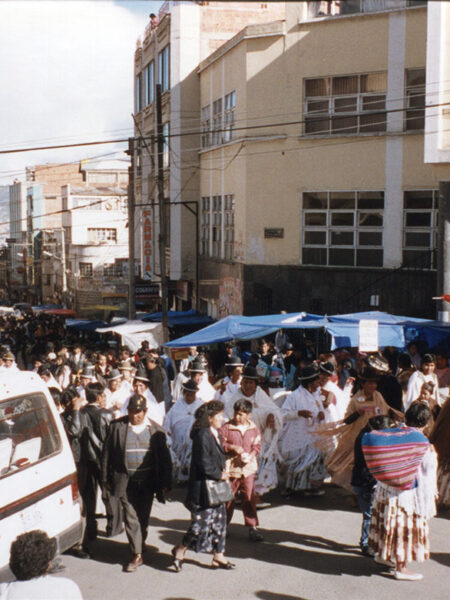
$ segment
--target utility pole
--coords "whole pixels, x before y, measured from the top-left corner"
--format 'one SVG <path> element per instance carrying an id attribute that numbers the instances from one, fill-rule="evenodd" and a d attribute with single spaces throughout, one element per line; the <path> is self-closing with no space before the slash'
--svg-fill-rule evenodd
<path id="1" fill-rule="evenodd" d="M 134 320 L 136 315 L 135 280 L 135 239 L 134 235 L 135 227 L 135 215 L 134 178 L 136 165 L 135 152 L 135 138 L 129 138 L 128 143 L 128 153 L 131 158 L 131 165 L 129 168 L 128 197 L 128 244 L 129 248 L 128 289 L 128 320 Z"/>
<path id="2" fill-rule="evenodd" d="M 65 238 L 65 231 L 63 226 L 60 230 L 61 234 L 61 255 L 60 262 L 61 260 L 62 278 L 62 299 L 64 308 L 68 307 L 67 306 L 67 282 L 66 261 Z"/>
<path id="3" fill-rule="evenodd" d="M 157 155 L 158 175 L 157 173 L 158 189 L 159 219 L 159 260 L 160 266 L 161 288 L 162 323 L 163 331 L 163 342 L 168 341 L 168 323 L 167 319 L 168 305 L 168 289 L 166 269 L 166 251 L 167 233 L 164 192 L 164 171 L 163 167 L 164 141 L 162 119 L 161 90 L 161 84 L 156 84 L 156 107 L 157 129 Z"/>

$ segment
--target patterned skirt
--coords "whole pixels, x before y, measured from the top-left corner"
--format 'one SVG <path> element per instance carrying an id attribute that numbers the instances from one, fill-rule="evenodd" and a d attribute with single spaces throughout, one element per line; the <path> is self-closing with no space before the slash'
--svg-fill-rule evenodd
<path id="1" fill-rule="evenodd" d="M 225 552 L 225 547 L 227 524 L 225 503 L 216 507 L 212 507 L 197 511 L 191 513 L 191 524 L 183 539 L 183 545 L 197 552 L 212 553 L 210 552 L 221 553 Z"/>
<path id="2" fill-rule="evenodd" d="M 438 473 L 439 502 L 442 506 L 446 507 L 450 507 L 450 469 L 448 465 L 446 466 L 439 466 Z"/>
<path id="3" fill-rule="evenodd" d="M 313 481 L 316 486 L 320 484 L 327 475 L 323 456 L 311 443 L 299 451 L 285 454 L 286 480 L 285 485 L 287 489 L 298 491 L 311 489 Z"/>
<path id="4" fill-rule="evenodd" d="M 416 514 L 409 514 L 400 506 L 380 500 L 375 502 L 372 508 L 372 512 L 369 536 L 369 545 L 382 559 L 391 561 L 395 563 L 404 563 L 413 561 L 422 562 L 429 558 L 429 530 L 427 518 Z"/>

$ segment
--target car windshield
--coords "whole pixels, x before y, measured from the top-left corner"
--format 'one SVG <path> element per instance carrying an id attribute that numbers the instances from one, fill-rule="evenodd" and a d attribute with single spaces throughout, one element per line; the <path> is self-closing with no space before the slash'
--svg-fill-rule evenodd
<path id="1" fill-rule="evenodd" d="M 33 464 L 57 452 L 61 446 L 61 440 L 52 414 L 48 406 L 46 397 L 40 393 L 17 397 L 0 402 L 0 478 Z"/>

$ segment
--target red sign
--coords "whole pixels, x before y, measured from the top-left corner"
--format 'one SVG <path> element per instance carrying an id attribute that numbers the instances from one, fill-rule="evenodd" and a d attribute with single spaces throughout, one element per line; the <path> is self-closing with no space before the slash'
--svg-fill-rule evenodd
<path id="1" fill-rule="evenodd" d="M 143 212 L 144 219 L 143 224 L 143 269 L 142 278 L 146 280 L 152 280 L 152 233 L 151 210 L 146 208 Z"/>

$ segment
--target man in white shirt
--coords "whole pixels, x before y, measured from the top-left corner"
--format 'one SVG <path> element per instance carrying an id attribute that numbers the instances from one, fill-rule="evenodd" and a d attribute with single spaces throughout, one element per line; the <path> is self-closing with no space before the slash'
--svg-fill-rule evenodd
<path id="1" fill-rule="evenodd" d="M 0 584 L 0 599 L 5 600 L 59 600 L 63 598 L 67 600 L 83 600 L 81 592 L 77 584 L 70 579 L 62 577 L 54 577 L 48 574 L 50 564 L 55 556 L 57 547 L 55 538 L 49 538 L 45 532 L 40 530 L 35 530 L 19 535 L 11 545 L 10 554 L 10 568 L 17 581 Z"/>

